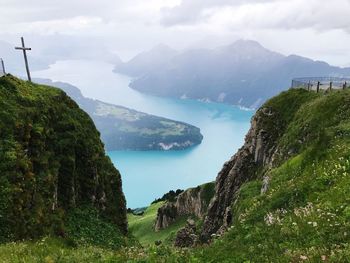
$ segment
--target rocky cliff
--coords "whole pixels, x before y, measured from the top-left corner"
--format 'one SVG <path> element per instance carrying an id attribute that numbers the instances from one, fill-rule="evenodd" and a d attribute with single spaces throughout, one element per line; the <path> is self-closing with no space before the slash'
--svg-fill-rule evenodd
<path id="1" fill-rule="evenodd" d="M 229 161 L 224 164 L 216 179 L 215 194 L 210 203 L 203 227 L 201 237 L 203 241 L 209 240 L 212 234 L 222 234 L 232 223 L 233 216 L 231 209 L 239 195 L 241 186 L 246 182 L 255 179 L 259 179 L 263 182 L 261 190 L 263 193 L 268 189 L 269 177 L 266 172 L 273 167 L 279 160 L 287 158 L 288 155 L 294 152 L 294 148 L 282 149 L 279 145 L 279 140 L 287 128 L 290 121 L 299 108 L 312 94 L 308 94 L 302 91 L 289 91 L 269 101 L 258 110 L 251 121 L 251 128 L 246 136 L 244 145 Z M 280 106 L 282 101 L 288 102 L 287 110 L 282 111 Z"/>
<path id="2" fill-rule="evenodd" d="M 157 217 L 155 224 L 155 231 L 158 231 L 167 227 L 174 222 L 180 217 L 185 216 L 194 216 L 202 219 L 206 214 L 210 199 L 213 197 L 214 191 L 214 183 L 206 183 L 208 184 L 201 185 L 195 188 L 191 188 L 179 194 L 175 202 L 168 202 L 164 205 L 158 209 Z"/>
<path id="3" fill-rule="evenodd" d="M 65 224 L 68 212 L 76 208 L 90 206 L 97 210 L 100 216 L 117 226 L 122 233 L 127 233 L 127 228 L 125 200 L 122 190 L 121 176 L 104 152 L 104 147 L 100 139 L 100 135 L 89 116 L 79 108 L 75 102 L 59 89 L 29 83 L 8 75 L 0 78 L 0 232 L 1 240 L 13 240 L 27 238 L 33 238 L 48 234 L 65 235 Z"/>

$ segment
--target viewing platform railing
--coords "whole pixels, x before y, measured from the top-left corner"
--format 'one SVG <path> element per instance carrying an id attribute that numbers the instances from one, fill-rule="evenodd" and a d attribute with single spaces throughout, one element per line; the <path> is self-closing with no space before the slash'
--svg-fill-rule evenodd
<path id="1" fill-rule="evenodd" d="M 344 90 L 350 87 L 350 78 L 328 77 L 310 77 L 308 78 L 297 78 L 292 80 L 292 88 L 303 88 L 310 91 L 314 91 L 319 92 L 322 90 Z"/>

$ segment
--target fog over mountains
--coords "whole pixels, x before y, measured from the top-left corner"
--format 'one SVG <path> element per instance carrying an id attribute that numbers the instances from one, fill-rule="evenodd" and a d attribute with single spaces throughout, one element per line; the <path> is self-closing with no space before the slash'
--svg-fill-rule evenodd
<path id="1" fill-rule="evenodd" d="M 25 73 L 24 68 L 24 64 L 23 55 L 21 51 L 15 50 L 14 45 L 11 44 L 7 42 L 3 41 L 0 40 L 0 56 L 4 61 L 7 72 L 14 74 L 20 75 L 24 75 Z M 29 51 L 28 58 L 30 62 L 30 69 L 34 71 L 35 70 L 39 70 L 47 68 L 50 64 L 54 62 L 53 60 L 47 60 L 45 59 L 33 56 L 32 56 Z M 20 45 L 20 42 L 17 44 Z"/>
<path id="2" fill-rule="evenodd" d="M 252 108 L 257 108 L 267 99 L 290 87 L 292 79 L 297 77 L 324 76 L 350 76 L 350 68 L 343 68 L 332 66 L 324 62 L 313 60 L 295 55 L 286 56 L 266 49 L 257 42 L 248 40 L 240 40 L 232 44 L 214 49 L 194 49 L 178 52 L 164 45 L 159 45 L 149 51 L 141 53 L 126 63 L 118 63 L 115 68 L 115 72 L 135 77 L 130 86 L 138 91 L 159 96 L 163 96 L 179 98 L 187 98 L 226 103 Z"/>
<path id="3" fill-rule="evenodd" d="M 31 51 L 27 52 L 29 62 L 30 70 L 34 71 L 46 69 L 51 65 L 58 61 L 69 60 L 94 60 L 103 61 L 114 64 L 122 63 L 119 57 L 111 51 L 111 49 L 105 46 L 98 41 L 92 41 L 86 38 L 74 36 L 75 37 L 53 36 L 48 37 L 40 37 L 36 38 L 30 37 L 25 37 L 25 42 L 26 46 L 31 47 Z M 20 38 L 14 40 L 13 39 L 5 40 L 6 41 L 0 40 L 0 58 L 3 58 L 8 73 L 20 76 L 25 75 L 24 61 L 22 52 L 14 49 L 14 47 L 20 45 Z"/>

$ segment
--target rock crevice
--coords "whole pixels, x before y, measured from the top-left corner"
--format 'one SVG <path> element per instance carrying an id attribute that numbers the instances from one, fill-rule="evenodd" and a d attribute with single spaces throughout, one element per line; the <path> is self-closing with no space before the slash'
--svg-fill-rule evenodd
<path id="1" fill-rule="evenodd" d="M 205 218 L 201 236 L 202 241 L 206 241 L 210 239 L 211 235 L 224 233 L 232 223 L 233 216 L 231 209 L 232 205 L 238 196 L 240 187 L 246 182 L 253 179 L 259 169 L 272 165 L 274 152 L 275 154 L 274 136 L 267 131 L 266 127 L 273 122 L 274 115 L 271 109 L 261 108 L 252 119 L 251 124 L 251 128 L 246 136 L 244 145 L 229 161 L 225 163 L 222 169 L 219 173 L 216 179 L 215 194 L 209 205 L 207 214 Z"/>

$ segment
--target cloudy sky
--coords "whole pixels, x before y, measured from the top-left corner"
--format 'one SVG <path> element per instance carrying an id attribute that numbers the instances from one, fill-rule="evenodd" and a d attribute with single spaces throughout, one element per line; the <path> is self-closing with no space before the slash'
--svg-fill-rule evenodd
<path id="1" fill-rule="evenodd" d="M 332 64 L 342 66 L 350 66 L 350 0 L 184 0 L 18 0 L 0 0 L 0 40 L 13 44 L 19 41 L 19 37 L 23 35 L 34 49 L 32 54 L 49 56 L 55 59 L 61 57 L 95 57 L 108 58 L 110 52 L 117 54 L 125 61 L 137 53 L 162 43 L 177 49 L 183 49 L 197 47 L 212 47 L 227 44 L 241 38 L 257 40 L 267 48 L 286 54 L 297 54 L 320 60 L 324 60 Z"/>

